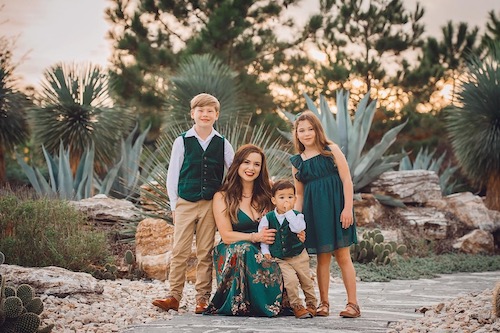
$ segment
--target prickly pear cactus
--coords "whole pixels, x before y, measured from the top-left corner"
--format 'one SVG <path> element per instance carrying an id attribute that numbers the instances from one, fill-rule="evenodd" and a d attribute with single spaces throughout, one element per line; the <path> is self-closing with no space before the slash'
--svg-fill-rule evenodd
<path id="1" fill-rule="evenodd" d="M 384 237 L 379 229 L 374 229 L 365 231 L 362 236 L 362 240 L 357 244 L 351 245 L 350 249 L 352 261 L 362 263 L 366 263 L 373 262 L 380 265 L 387 265 L 396 262 L 395 258 L 396 254 L 402 255 L 406 252 L 407 248 L 405 245 L 398 245 L 394 242 L 384 242 Z"/>
<path id="2" fill-rule="evenodd" d="M 37 332 L 37 330 L 41 323 L 41 320 L 38 315 L 37 315 L 33 313 L 25 313 L 18 317 L 14 325 L 15 330 L 20 333 L 33 333 Z"/>

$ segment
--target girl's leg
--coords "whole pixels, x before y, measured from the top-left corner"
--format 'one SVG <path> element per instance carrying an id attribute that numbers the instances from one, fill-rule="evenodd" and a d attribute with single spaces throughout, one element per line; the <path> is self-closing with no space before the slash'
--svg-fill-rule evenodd
<path id="1" fill-rule="evenodd" d="M 332 255 L 329 251 L 328 253 L 321 253 L 317 254 L 317 275 L 318 283 L 320 298 L 320 302 L 328 302 L 328 297 L 330 277 L 330 271 L 331 259 Z"/>
<path id="2" fill-rule="evenodd" d="M 336 259 L 338 265 L 341 271 L 343 282 L 346 290 L 347 296 L 347 302 L 357 304 L 356 277 L 356 273 L 351 259 L 349 247 L 345 247 L 334 251 L 334 255 Z M 318 274 L 318 282 L 319 280 L 319 272 Z M 319 269 L 319 263 L 318 266 Z"/>

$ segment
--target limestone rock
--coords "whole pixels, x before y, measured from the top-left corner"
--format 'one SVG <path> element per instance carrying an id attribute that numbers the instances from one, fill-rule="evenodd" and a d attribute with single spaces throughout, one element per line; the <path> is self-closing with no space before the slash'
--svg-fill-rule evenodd
<path id="1" fill-rule="evenodd" d="M 480 229 L 488 231 L 493 231 L 494 227 L 494 224 L 490 216 L 489 211 L 480 197 L 469 192 L 463 192 L 450 195 L 444 198 L 448 202 L 447 209 L 471 229 Z"/>
<path id="2" fill-rule="evenodd" d="M 137 221 L 141 219 L 142 215 L 141 211 L 134 206 L 134 204 L 127 200 L 108 198 L 106 195 L 100 194 L 90 198 L 85 199 L 78 201 L 70 201 L 70 204 L 97 222 L 109 222 L 114 223 L 130 221 Z"/>
<path id="3" fill-rule="evenodd" d="M 405 209 L 397 209 L 398 214 L 410 225 L 417 226 L 418 229 L 423 232 L 426 238 L 430 240 L 442 239 L 446 238 L 449 223 L 444 214 L 444 213 L 432 207 L 409 207 Z"/>
<path id="4" fill-rule="evenodd" d="M 494 253 L 494 242 L 492 234 L 484 230 L 476 229 L 460 238 L 457 241 L 453 246 L 455 249 L 459 249 L 463 252 L 473 254 L 483 253 L 490 254 Z"/>
<path id="5" fill-rule="evenodd" d="M 432 200 L 438 200 L 442 198 L 439 179 L 436 173 L 432 171 L 422 170 L 407 170 L 403 171 L 391 171 L 385 172 L 375 181 L 371 184 L 370 189 L 371 193 L 377 193 L 394 197 L 406 203 L 425 203 Z"/>
<path id="6" fill-rule="evenodd" d="M 356 224 L 358 226 L 365 226 L 371 224 L 377 223 L 377 221 L 383 214 L 383 209 L 382 205 L 378 202 L 372 194 L 366 193 L 361 194 L 362 201 L 356 200 L 354 202 L 354 209 Z"/>
<path id="7" fill-rule="evenodd" d="M 51 266 L 40 268 L 33 268 L 14 265 L 5 265 L 0 265 L 0 273 L 5 276 L 9 284 L 18 285 L 25 283 L 31 285 L 37 292 L 49 295 L 63 296 L 80 293 L 95 293 L 99 294 L 103 293 L 103 288 L 99 281 L 89 274 L 80 272 L 74 272 L 58 267 Z"/>

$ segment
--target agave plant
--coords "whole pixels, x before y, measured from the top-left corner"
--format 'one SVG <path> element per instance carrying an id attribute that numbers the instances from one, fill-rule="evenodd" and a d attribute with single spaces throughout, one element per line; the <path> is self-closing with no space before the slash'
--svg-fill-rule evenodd
<path id="1" fill-rule="evenodd" d="M 451 181 L 453 174 L 458 170 L 458 166 L 454 166 L 448 165 L 441 173 L 442 164 L 446 155 L 445 151 L 437 159 L 433 157 L 436 151 L 429 152 L 427 148 L 421 148 L 418 153 L 413 162 L 410 159 L 406 151 L 402 152 L 407 155 L 402 158 L 399 166 L 399 170 L 427 170 L 436 172 L 439 176 L 441 190 L 443 195 L 448 195 L 454 193 L 457 186 L 457 180 Z"/>
<path id="2" fill-rule="evenodd" d="M 486 198 L 485 203 L 488 208 L 500 211 L 500 67 L 500 42 L 496 42 L 491 48 L 490 54 L 483 60 L 475 55 L 471 56 L 466 77 L 462 82 L 458 95 L 460 106 L 456 106 L 447 113 L 446 121 L 454 153 L 461 168 L 467 176 L 471 180 L 477 185 L 486 187 Z"/>
<path id="3" fill-rule="evenodd" d="M 346 157 L 353 180 L 354 188 L 355 192 L 359 192 L 363 188 L 372 182 L 380 175 L 384 172 L 392 169 L 398 165 L 404 154 L 395 154 L 384 156 L 384 154 L 395 141 L 397 135 L 406 124 L 406 122 L 399 125 L 386 132 L 379 143 L 374 146 L 368 151 L 364 153 L 364 147 L 369 133 L 376 107 L 376 100 L 369 101 L 369 94 L 366 94 L 358 105 L 352 121 L 348 109 L 349 93 L 341 90 L 337 92 L 337 116 L 335 117 L 328 105 L 324 96 L 320 95 L 320 105 L 319 110 L 308 95 L 304 94 L 308 108 L 319 118 L 328 138 L 337 144 L 342 150 Z M 295 119 L 295 115 L 285 111 L 282 111 L 292 123 Z M 292 142 L 293 137 L 291 133 L 280 132 Z"/>
<path id="4" fill-rule="evenodd" d="M 37 194 L 40 196 L 45 196 L 69 200 L 80 200 L 92 196 L 94 175 L 93 171 L 94 153 L 94 148 L 93 146 L 85 150 L 82 157 L 79 160 L 79 164 L 75 176 L 71 173 L 70 154 L 69 150 L 65 150 L 61 141 L 59 149 L 59 153 L 57 157 L 51 155 L 43 145 L 42 148 L 47 164 L 49 178 L 47 181 L 38 168 L 27 165 L 24 161 L 21 156 L 17 156 L 18 162 L 24 171 Z"/>
<path id="5" fill-rule="evenodd" d="M 271 133 L 271 129 L 262 124 L 255 127 L 250 126 L 250 118 L 246 123 L 234 118 L 234 120 L 226 122 L 220 130 L 231 144 L 235 150 L 240 146 L 246 143 L 250 142 L 262 148 L 266 154 L 268 167 L 270 176 L 274 179 L 287 178 L 291 178 L 291 168 L 289 162 L 290 151 L 284 148 L 281 138 L 272 139 Z M 152 201 L 164 211 L 170 211 L 169 201 L 166 188 L 166 178 L 171 151 L 174 140 L 183 132 L 192 126 L 186 122 L 178 122 L 170 125 L 161 137 L 157 140 L 157 148 L 153 151 L 148 151 L 149 156 L 143 166 L 143 172 L 142 181 L 147 185 L 151 192 L 143 191 L 141 193 L 145 198 Z"/>
<path id="6" fill-rule="evenodd" d="M 171 111 L 171 115 L 176 121 L 189 119 L 190 100 L 196 95 L 200 93 L 209 93 L 216 97 L 220 101 L 221 109 L 218 124 L 223 125 L 230 119 L 237 117 L 243 121 L 247 120 L 251 115 L 251 111 L 238 97 L 241 91 L 241 86 L 237 79 L 237 74 L 228 66 L 214 56 L 207 54 L 203 55 L 193 55 L 187 58 L 180 66 L 177 75 L 170 79 L 172 84 L 171 96 L 168 100 L 168 105 Z"/>
<path id="7" fill-rule="evenodd" d="M 33 109 L 29 115 L 32 122 L 33 133 L 35 141 L 44 145 L 48 152 L 53 153 L 58 152 L 60 141 L 70 152 L 70 163 L 74 174 L 80 158 L 87 147 L 94 145 L 96 161 L 102 165 L 110 164 L 115 154 L 116 147 L 124 131 L 129 131 L 131 119 L 127 110 L 114 105 L 108 93 L 109 81 L 107 74 L 98 66 L 87 65 L 86 66 L 58 64 L 45 71 L 40 100 L 41 106 Z"/>
<path id="8" fill-rule="evenodd" d="M 103 180 L 96 179 L 96 186 L 100 194 L 110 195 L 116 198 L 125 198 L 127 199 L 136 196 L 138 193 L 138 187 L 140 183 L 140 160 L 143 150 L 143 144 L 150 127 L 141 133 L 133 143 L 138 128 L 138 124 L 125 140 L 121 139 L 121 154 L 119 159 L 112 168 L 108 170 L 106 175 Z"/>

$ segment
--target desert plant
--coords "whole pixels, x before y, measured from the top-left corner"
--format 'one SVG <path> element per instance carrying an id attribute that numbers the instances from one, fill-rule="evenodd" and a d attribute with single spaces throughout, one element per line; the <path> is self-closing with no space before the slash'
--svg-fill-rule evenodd
<path id="1" fill-rule="evenodd" d="M 399 170 L 427 170 L 436 172 L 439 177 L 441 190 L 443 195 L 447 195 L 452 194 L 457 186 L 457 180 L 451 181 L 451 178 L 458 168 L 458 166 L 454 166 L 448 165 L 441 173 L 442 164 L 446 156 L 446 152 L 443 152 L 438 158 L 434 158 L 435 151 L 429 152 L 427 148 L 421 148 L 418 153 L 413 162 L 410 159 L 406 151 L 402 151 L 406 156 L 403 157 L 399 165 Z"/>
<path id="2" fill-rule="evenodd" d="M 89 263 L 104 263 L 110 256 L 107 248 L 106 235 L 102 232 L 90 230 L 86 215 L 78 211 L 67 202 L 45 198 L 23 200 L 11 194 L 0 196 L 0 247 L 8 258 L 10 263 L 19 265 L 36 267 L 45 266 L 57 266 L 76 271 L 85 270 Z"/>
<path id="3" fill-rule="evenodd" d="M 489 209 L 500 210 L 500 153 L 500 90 L 500 42 L 496 42 L 492 47 L 489 55 L 483 60 L 473 54 L 470 58 L 468 68 L 457 95 L 460 106 L 456 106 L 447 113 L 446 121 L 454 153 L 462 170 L 469 179 L 479 186 L 485 186 L 486 190 L 485 204 Z"/>
<path id="4" fill-rule="evenodd" d="M 362 239 L 358 244 L 354 244 L 350 246 L 351 257 L 354 262 L 364 263 L 368 263 L 372 262 L 379 265 L 387 265 L 391 263 L 396 263 L 396 257 L 405 254 L 407 249 L 405 245 L 399 245 L 395 242 L 384 242 L 384 237 L 379 229 L 365 231 L 362 235 Z"/>
<path id="5" fill-rule="evenodd" d="M 363 151 L 370 129 L 376 109 L 376 100 L 371 100 L 368 93 L 361 100 L 358 105 L 352 122 L 348 109 L 349 93 L 341 90 L 337 92 L 337 114 L 336 118 L 330 109 L 324 96 L 320 94 L 320 107 L 318 109 L 310 97 L 304 94 L 308 107 L 320 120 L 328 138 L 339 145 L 346 157 L 353 180 L 354 190 L 358 192 L 373 181 L 381 174 L 386 171 L 390 170 L 397 166 L 404 154 L 395 154 L 383 156 L 390 146 L 395 142 L 397 134 L 402 130 L 406 123 L 401 124 L 393 128 L 384 134 L 380 142 L 366 152 Z M 292 123 L 297 116 L 286 111 L 282 111 Z M 290 140 L 293 140 L 291 133 L 281 133 Z"/>
<path id="6" fill-rule="evenodd" d="M 18 162 L 22 168 L 36 192 L 40 196 L 48 196 L 54 198 L 59 198 L 69 200 L 80 200 L 92 196 L 93 192 L 93 188 L 94 168 L 93 164 L 94 160 L 94 147 L 87 148 L 79 161 L 76 174 L 74 176 L 71 170 L 70 151 L 64 149 L 61 140 L 60 144 L 59 155 L 52 157 L 43 145 L 42 149 L 47 163 L 49 178 L 47 181 L 38 168 L 27 165 L 24 161 L 21 156 L 17 156 Z"/>

